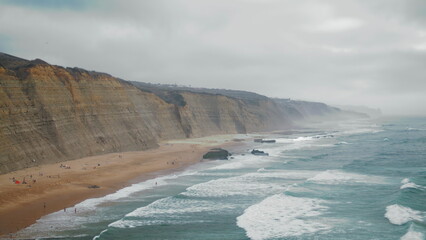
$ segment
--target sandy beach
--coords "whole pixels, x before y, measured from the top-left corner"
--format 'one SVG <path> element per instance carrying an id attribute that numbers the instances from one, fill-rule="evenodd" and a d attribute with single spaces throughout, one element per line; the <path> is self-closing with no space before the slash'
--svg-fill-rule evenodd
<path id="1" fill-rule="evenodd" d="M 9 235 L 34 223 L 38 219 L 43 216 L 63 209 L 67 211 L 79 211 L 71 207 L 85 199 L 103 196 L 129 185 L 134 182 L 149 179 L 173 171 L 179 170 L 202 160 L 202 155 L 206 153 L 210 148 L 219 146 L 226 147 L 236 144 L 242 144 L 238 141 L 232 141 L 234 135 L 223 135 L 203 138 L 170 141 L 161 143 L 159 148 L 143 151 L 135 152 L 113 153 L 35 167 L 0 175 L 0 236 L 9 237 Z M 15 184 L 17 180 L 21 184 Z"/>

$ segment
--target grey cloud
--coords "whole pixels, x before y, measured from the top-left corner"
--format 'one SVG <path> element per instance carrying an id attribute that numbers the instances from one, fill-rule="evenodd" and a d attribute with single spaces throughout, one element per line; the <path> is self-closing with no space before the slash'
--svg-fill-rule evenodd
<path id="1" fill-rule="evenodd" d="M 267 0 L 201 1 L 191 0 L 123 1 L 106 0 L 97 2 L 88 9 L 68 11 L 68 9 L 46 10 L 29 6 L 3 5 L 0 9 L 0 50 L 26 58 L 42 58 L 51 63 L 68 66 L 78 66 L 92 70 L 104 71 L 125 79 L 150 82 L 173 83 L 203 87 L 226 88 L 254 91 L 268 96 L 322 101 L 333 104 L 369 105 L 382 108 L 387 113 L 426 113 L 426 109 L 415 101 L 426 102 L 426 86 L 424 65 L 426 54 L 426 42 L 424 1 L 418 0 L 399 1 L 395 0 L 358 1 L 354 0 L 294 1 Z"/>

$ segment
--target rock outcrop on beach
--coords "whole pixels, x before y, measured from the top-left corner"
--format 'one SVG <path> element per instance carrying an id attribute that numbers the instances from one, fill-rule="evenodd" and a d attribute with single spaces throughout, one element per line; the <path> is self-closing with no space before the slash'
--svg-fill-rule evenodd
<path id="1" fill-rule="evenodd" d="M 210 150 L 210 151 L 203 155 L 203 159 L 214 160 L 228 160 L 228 157 L 232 155 L 226 150 L 221 148 L 214 148 Z"/>
<path id="2" fill-rule="evenodd" d="M 251 154 L 261 156 L 269 156 L 269 154 L 263 151 L 255 149 L 254 148 L 251 152 Z"/>
<path id="3" fill-rule="evenodd" d="M 137 151 L 156 147 L 160 140 L 187 138 L 219 134 L 243 133 L 283 129 L 289 128 L 294 120 L 318 115 L 316 105 L 309 109 L 310 102 L 303 102 L 302 107 L 290 105 L 260 95 L 238 91 L 221 92 L 192 91 L 188 89 L 166 89 L 161 87 L 151 88 L 136 85 L 109 75 L 77 68 L 67 68 L 51 65 L 39 59 L 31 61 L 0 53 L 0 174 L 41 164 L 57 162 L 113 152 Z M 339 109 L 322 104 L 320 113 L 329 116 L 342 113 Z"/>

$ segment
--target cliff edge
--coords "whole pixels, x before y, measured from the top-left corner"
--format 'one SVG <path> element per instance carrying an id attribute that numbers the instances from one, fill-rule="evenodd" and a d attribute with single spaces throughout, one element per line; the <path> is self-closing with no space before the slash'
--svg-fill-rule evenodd
<path id="1" fill-rule="evenodd" d="M 294 120 L 317 114 L 306 108 L 303 113 L 300 106 L 288 107 L 288 104 L 262 96 L 255 99 L 249 99 L 216 92 L 196 91 L 181 89 L 148 88 L 116 78 L 104 73 L 100 73 L 77 68 L 67 68 L 51 65 L 39 59 L 31 61 L 0 53 L 0 174 L 41 164 L 57 162 L 113 152 L 136 151 L 156 147 L 160 140 L 196 137 L 218 134 L 242 133 L 283 129 L 289 128 Z M 330 114 L 339 112 L 339 109 L 334 109 Z M 321 109 L 331 108 L 324 104 Z"/>

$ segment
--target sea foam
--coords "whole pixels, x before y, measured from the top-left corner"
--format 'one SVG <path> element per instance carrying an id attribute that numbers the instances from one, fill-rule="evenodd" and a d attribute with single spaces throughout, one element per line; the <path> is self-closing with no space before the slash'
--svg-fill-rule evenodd
<path id="1" fill-rule="evenodd" d="M 422 190 L 426 189 L 424 186 L 421 186 L 414 183 L 409 180 L 411 179 L 406 178 L 401 181 L 401 183 L 404 185 L 401 185 L 400 189 L 412 188 Z"/>
<path id="2" fill-rule="evenodd" d="M 131 186 L 121 189 L 114 193 L 98 198 L 88 199 L 80 203 L 76 206 L 80 211 L 94 208 L 96 206 L 102 203 L 114 201 L 128 197 L 133 194 L 145 190 L 152 189 L 159 186 L 170 184 L 169 180 L 176 179 L 183 176 L 192 175 L 196 174 L 197 172 L 192 170 L 188 170 L 180 173 L 162 176 L 152 179 L 131 185 Z"/>
<path id="3" fill-rule="evenodd" d="M 273 194 L 285 189 L 283 185 L 270 183 L 260 182 L 255 178 L 250 175 L 243 175 L 241 176 L 217 179 L 194 185 L 186 189 L 187 190 L 181 194 L 183 195 L 193 197 L 218 197 L 241 196 L 250 196 L 263 195 L 272 193 Z"/>
<path id="4" fill-rule="evenodd" d="M 163 218 L 164 219 L 156 220 L 145 220 L 147 219 L 139 220 L 130 220 L 122 219 L 108 225 L 108 227 L 125 229 L 126 228 L 133 228 L 145 226 L 160 225 L 171 225 L 184 224 L 188 224 L 201 223 L 206 221 L 194 220 L 183 220 L 179 219 L 179 220 Z"/>
<path id="5" fill-rule="evenodd" d="M 413 227 L 413 224 L 412 224 L 409 229 L 407 233 L 400 238 L 400 240 L 424 240 L 424 234 L 415 230 Z"/>
<path id="6" fill-rule="evenodd" d="M 350 144 L 350 143 L 343 141 L 339 142 L 334 144 L 337 145 L 346 145 Z"/>
<path id="7" fill-rule="evenodd" d="M 358 126 L 354 126 L 354 128 L 345 130 L 339 133 L 339 135 L 353 135 L 370 133 L 373 134 L 381 132 L 383 132 L 383 129 L 376 125 L 371 125 L 367 126 L 365 125 L 362 125 Z"/>
<path id="8" fill-rule="evenodd" d="M 235 158 L 230 160 L 225 163 L 224 163 L 217 166 L 211 167 L 210 170 L 230 170 L 247 168 L 251 168 L 255 167 L 256 168 L 265 164 L 265 162 L 268 162 L 268 158 L 267 158 L 263 156 L 256 156 L 249 154 L 245 155 L 240 155 L 233 157 Z"/>
<path id="9" fill-rule="evenodd" d="M 237 225 L 245 230 L 248 237 L 255 240 L 289 237 L 292 236 L 299 236 L 305 234 L 309 234 L 324 230 L 330 229 L 330 226 L 318 220 L 313 220 L 328 208 L 320 204 L 325 202 L 324 200 L 308 198 L 301 198 L 289 196 L 282 194 L 278 194 L 267 198 L 257 204 L 253 205 L 246 209 L 242 215 L 237 218 Z"/>
<path id="10" fill-rule="evenodd" d="M 415 128 L 409 127 L 405 130 L 410 131 L 426 131 L 426 129 L 419 128 Z"/>
<path id="11" fill-rule="evenodd" d="M 318 174 L 319 173 L 318 171 L 302 170 L 269 170 L 262 168 L 264 169 L 260 169 L 253 173 L 250 173 L 243 175 L 246 178 L 250 178 L 255 179 L 253 178 L 262 179 L 270 179 L 272 178 L 286 180 L 305 180 L 314 176 Z"/>
<path id="12" fill-rule="evenodd" d="M 421 190 L 426 188 L 424 187 L 411 182 L 408 183 L 404 184 L 399 188 L 401 189 L 412 188 Z"/>
<path id="13" fill-rule="evenodd" d="M 410 221 L 422 221 L 423 219 L 422 212 L 415 210 L 411 209 L 411 208 L 399 205 L 398 204 L 394 204 L 386 207 L 386 211 L 385 216 L 392 224 L 398 225 L 402 225 Z"/>
<path id="14" fill-rule="evenodd" d="M 236 205 L 228 204 L 223 204 L 217 205 L 214 201 L 190 199 L 174 197 L 169 197 L 160 199 L 146 206 L 139 208 L 128 214 L 123 218 L 110 224 L 109 227 L 120 228 L 132 228 L 140 226 L 167 224 L 178 224 L 199 222 L 201 221 L 193 218 L 189 219 L 185 217 L 188 214 L 204 212 L 218 212 L 222 213 L 234 209 Z"/>
<path id="15" fill-rule="evenodd" d="M 319 184 L 332 184 L 330 185 L 339 184 L 350 184 L 354 183 L 359 184 L 357 183 L 374 184 L 381 184 L 385 183 L 385 179 L 383 177 L 350 173 L 344 171 L 338 170 L 327 170 L 322 172 L 307 180 L 309 182 L 313 182 Z"/>
<path id="16" fill-rule="evenodd" d="M 217 197 L 240 196 L 258 196 L 271 195 L 287 189 L 288 185 L 290 185 L 294 182 L 286 182 L 289 184 L 283 184 L 282 181 L 274 181 L 274 179 L 285 180 L 292 180 L 296 181 L 305 180 L 319 173 L 318 171 L 300 170 L 268 170 L 262 169 L 259 171 L 253 172 L 238 176 L 216 179 L 201 183 L 188 187 L 182 195 L 193 197 Z"/>
<path id="17" fill-rule="evenodd" d="M 299 137 L 295 139 L 293 139 L 294 142 L 309 141 L 311 141 L 315 139 L 315 138 L 311 136 L 308 136 L 304 137 Z"/>
<path id="18" fill-rule="evenodd" d="M 85 224 L 92 222 L 98 222 L 116 218 L 113 214 L 106 216 L 96 213 L 92 213 L 99 210 L 98 205 L 109 202 L 122 201 L 126 198 L 135 193 L 146 190 L 155 188 L 156 187 L 169 184 L 171 180 L 177 179 L 179 177 L 197 173 L 192 170 L 188 170 L 177 174 L 166 175 L 131 185 L 131 186 L 121 189 L 114 193 L 102 197 L 89 199 L 77 204 L 68 211 L 59 211 L 46 215 L 39 219 L 32 225 L 27 228 L 19 232 L 23 235 L 28 234 L 34 236 L 34 233 L 47 234 L 54 237 L 55 231 L 61 231 L 75 229 Z M 77 214 L 74 213 L 74 207 L 77 211 Z"/>
<path id="19" fill-rule="evenodd" d="M 149 206 L 139 208 L 132 212 L 126 215 L 126 217 L 155 217 L 159 215 L 168 215 L 170 216 L 178 214 L 182 214 L 199 212 L 214 211 L 223 211 L 226 209 L 231 209 L 234 207 L 232 205 L 224 204 L 217 206 L 214 202 L 206 200 L 202 200 L 190 199 L 171 197 L 167 197 L 156 201 L 148 205 Z"/>

